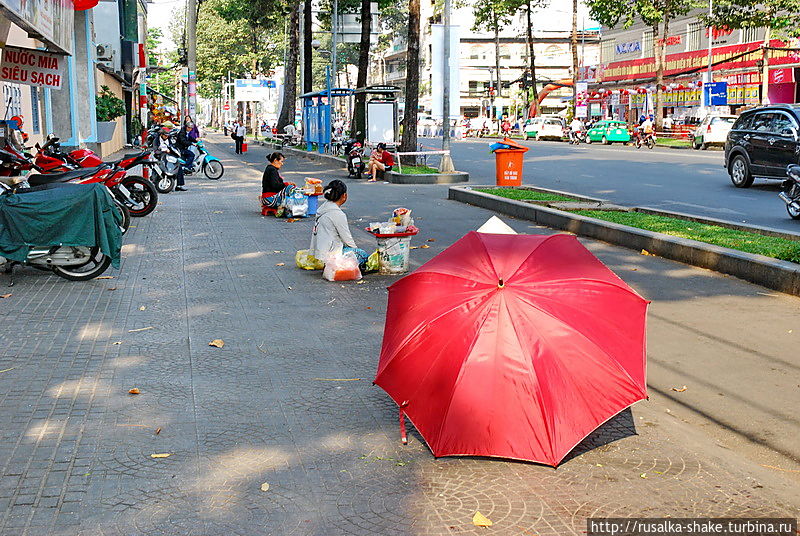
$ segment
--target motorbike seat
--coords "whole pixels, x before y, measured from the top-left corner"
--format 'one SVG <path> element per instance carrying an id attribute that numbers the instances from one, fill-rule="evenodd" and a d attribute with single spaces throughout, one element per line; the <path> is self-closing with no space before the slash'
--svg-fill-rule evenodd
<path id="1" fill-rule="evenodd" d="M 95 174 L 102 166 L 101 167 L 81 168 L 65 172 L 41 174 L 33 175 L 29 176 L 27 180 L 31 186 L 37 186 L 51 183 L 62 182 L 67 182 L 76 179 L 87 177 Z"/>

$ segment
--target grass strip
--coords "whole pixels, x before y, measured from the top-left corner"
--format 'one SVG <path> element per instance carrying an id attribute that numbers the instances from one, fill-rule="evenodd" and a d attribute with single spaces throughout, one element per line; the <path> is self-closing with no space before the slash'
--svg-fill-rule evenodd
<path id="1" fill-rule="evenodd" d="M 533 190 L 512 188 L 479 188 L 475 190 L 478 191 L 506 198 L 516 200 L 554 201 L 574 201 L 576 199 L 553 193 L 541 192 Z"/>
<path id="2" fill-rule="evenodd" d="M 800 263 L 800 241 L 777 237 L 767 236 L 756 233 L 731 229 L 713 225 L 694 222 L 678 218 L 634 212 L 625 212 L 594 210 L 576 210 L 571 212 L 605 221 L 693 240 L 750 253 L 762 255 L 791 262 Z"/>
<path id="3" fill-rule="evenodd" d="M 657 138 L 656 143 L 657 146 L 683 147 L 691 147 L 690 141 L 686 139 L 662 138 Z"/>
<path id="4" fill-rule="evenodd" d="M 428 166 L 410 166 L 402 165 L 402 174 L 437 174 L 439 173 L 438 169 Z M 399 173 L 401 171 L 395 170 Z"/>

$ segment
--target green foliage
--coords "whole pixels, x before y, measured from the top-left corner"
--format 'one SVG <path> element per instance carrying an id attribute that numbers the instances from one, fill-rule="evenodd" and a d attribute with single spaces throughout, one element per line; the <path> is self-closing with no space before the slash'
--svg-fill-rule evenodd
<path id="1" fill-rule="evenodd" d="M 705 23 L 718 27 L 726 27 L 734 29 L 747 28 L 770 28 L 776 37 L 795 37 L 800 35 L 800 27 L 796 22 L 800 16 L 800 0 L 715 0 L 713 7 L 713 17 L 704 16 Z"/>
<path id="2" fill-rule="evenodd" d="M 126 110 L 124 102 L 114 94 L 113 94 L 108 86 L 103 85 L 100 92 L 96 97 L 96 119 L 101 122 L 112 121 L 126 114 Z"/>
<path id="3" fill-rule="evenodd" d="M 691 9 L 706 4 L 701 4 L 701 0 L 632 0 L 628 1 L 618 0 L 585 0 L 593 19 L 604 25 L 611 27 L 621 26 L 627 28 L 639 20 L 650 27 L 672 19 L 676 16 L 688 13 Z"/>
<path id="4" fill-rule="evenodd" d="M 548 201 L 574 201 L 575 199 L 561 195 L 533 190 L 518 188 L 479 188 L 478 191 L 510 199 L 517 200 Z"/>

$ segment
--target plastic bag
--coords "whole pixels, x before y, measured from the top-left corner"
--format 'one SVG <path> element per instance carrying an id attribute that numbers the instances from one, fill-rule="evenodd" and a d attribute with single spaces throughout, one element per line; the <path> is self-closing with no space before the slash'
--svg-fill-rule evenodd
<path id="1" fill-rule="evenodd" d="M 324 268 L 324 263 L 309 253 L 309 250 L 305 249 L 306 250 L 300 250 L 296 252 L 295 259 L 297 267 L 307 270 L 320 270 Z"/>
<path id="2" fill-rule="evenodd" d="M 306 217 L 308 212 L 308 198 L 301 190 L 296 189 L 288 196 L 287 196 L 284 202 L 287 217 Z"/>
<path id="3" fill-rule="evenodd" d="M 376 250 L 371 254 L 370 254 L 367 260 L 366 265 L 366 272 L 374 272 L 380 270 L 380 256 L 378 250 Z"/>
<path id="4" fill-rule="evenodd" d="M 337 253 L 329 256 L 325 265 L 323 273 L 323 277 L 329 281 L 341 281 L 358 280 L 362 279 L 358 261 L 356 255 L 351 252 L 346 253 Z"/>
<path id="5" fill-rule="evenodd" d="M 393 210 L 393 216 L 390 220 L 398 225 L 405 226 L 412 225 L 414 222 L 411 216 L 411 209 L 401 207 Z"/>

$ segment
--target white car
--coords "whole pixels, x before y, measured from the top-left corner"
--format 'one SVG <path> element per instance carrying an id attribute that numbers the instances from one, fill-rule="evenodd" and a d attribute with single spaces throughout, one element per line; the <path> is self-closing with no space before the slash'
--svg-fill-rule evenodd
<path id="1" fill-rule="evenodd" d="M 709 114 L 699 124 L 692 134 L 692 147 L 695 149 L 701 149 L 705 150 L 709 145 L 724 145 L 726 141 L 728 133 L 738 117 L 734 115 Z"/>
<path id="2" fill-rule="evenodd" d="M 564 124 L 562 119 L 558 117 L 551 117 L 543 116 L 530 119 L 526 122 L 523 132 L 523 139 L 535 138 L 537 141 L 546 138 L 561 140 L 563 139 Z"/>

